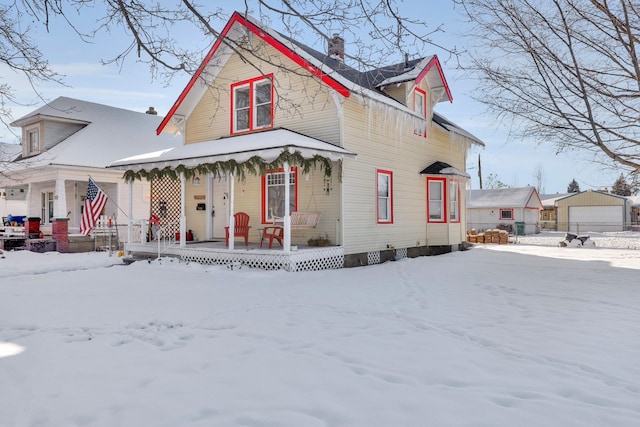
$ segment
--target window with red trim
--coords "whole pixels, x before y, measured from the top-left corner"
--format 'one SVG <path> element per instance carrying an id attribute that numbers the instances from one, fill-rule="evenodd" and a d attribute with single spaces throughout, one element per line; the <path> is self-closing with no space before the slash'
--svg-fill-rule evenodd
<path id="1" fill-rule="evenodd" d="M 376 174 L 377 184 L 376 201 L 377 199 L 377 223 L 393 223 L 393 172 L 385 170 L 378 169 Z"/>
<path id="2" fill-rule="evenodd" d="M 451 223 L 456 223 L 460 222 L 459 203 L 459 199 L 460 195 L 459 191 L 459 182 L 451 179 L 449 186 L 449 218 Z"/>
<path id="3" fill-rule="evenodd" d="M 514 209 L 510 208 L 506 209 L 500 209 L 500 220 L 513 220 L 514 218 Z"/>
<path id="4" fill-rule="evenodd" d="M 426 119 L 427 115 L 426 98 L 426 92 L 419 88 L 415 88 L 414 93 L 414 111 L 422 117 Z M 426 137 L 426 121 L 421 124 L 417 124 L 414 128 L 414 134 Z"/>
<path id="5" fill-rule="evenodd" d="M 239 133 L 273 127 L 273 75 L 266 76 L 232 84 L 231 87 L 231 110 L 232 114 L 231 121 L 231 133 Z"/>
<path id="6" fill-rule="evenodd" d="M 427 210 L 428 210 L 427 214 L 428 222 L 439 223 L 446 222 L 446 186 L 446 178 L 427 178 Z"/>
<path id="7" fill-rule="evenodd" d="M 275 219 L 284 217 L 285 209 L 285 174 L 283 168 L 276 171 L 270 171 L 262 177 L 262 223 L 272 223 Z M 289 206 L 290 212 L 297 211 L 297 181 L 297 176 L 298 168 L 293 167 L 289 175 L 290 197 L 290 204 Z"/>

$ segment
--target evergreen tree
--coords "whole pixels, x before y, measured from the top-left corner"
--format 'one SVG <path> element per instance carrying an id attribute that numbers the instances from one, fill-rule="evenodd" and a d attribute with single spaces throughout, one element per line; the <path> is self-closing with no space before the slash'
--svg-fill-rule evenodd
<path id="1" fill-rule="evenodd" d="M 621 174 L 615 182 L 612 187 L 611 193 L 616 195 L 625 196 L 630 196 L 632 192 L 631 189 L 631 185 L 627 183 L 622 174 Z"/>
<path id="2" fill-rule="evenodd" d="M 574 178 L 569 184 L 567 190 L 568 193 L 575 193 L 580 192 L 580 190 L 578 182 Z"/>

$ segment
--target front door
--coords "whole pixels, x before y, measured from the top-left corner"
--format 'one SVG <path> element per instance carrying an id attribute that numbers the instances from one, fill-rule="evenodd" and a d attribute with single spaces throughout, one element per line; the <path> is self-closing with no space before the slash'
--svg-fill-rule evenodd
<path id="1" fill-rule="evenodd" d="M 228 196 L 227 179 L 225 177 L 220 179 L 214 178 L 212 179 L 211 192 L 211 199 L 212 205 L 210 210 L 212 223 L 213 234 L 212 238 L 225 239 L 225 227 L 227 224 L 229 214 L 228 209 Z"/>
<path id="2" fill-rule="evenodd" d="M 54 216 L 54 191 L 45 191 L 41 193 L 41 224 L 50 224 Z"/>

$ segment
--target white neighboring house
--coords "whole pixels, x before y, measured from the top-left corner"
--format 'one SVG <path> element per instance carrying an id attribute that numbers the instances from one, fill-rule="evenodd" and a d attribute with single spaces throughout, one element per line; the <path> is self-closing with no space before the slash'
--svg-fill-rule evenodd
<path id="1" fill-rule="evenodd" d="M 20 155 L 9 166 L 11 171 L 0 177 L 0 188 L 26 188 L 26 217 L 40 217 L 41 230 L 46 235 L 51 233 L 51 226 L 55 219 L 67 220 L 69 234 L 78 233 L 89 176 L 93 179 L 110 198 L 103 213 L 121 225 L 128 222 L 130 190 L 122 178 L 122 172 L 105 168 L 114 160 L 151 150 L 161 150 L 170 148 L 181 141 L 168 134 L 156 136 L 155 130 L 162 120 L 151 107 L 146 114 L 66 97 L 61 97 L 14 121 L 11 125 L 22 129 L 22 147 Z M 134 219 L 147 219 L 149 215 L 149 183 L 137 181 L 131 188 L 132 211 Z"/>
<path id="2" fill-rule="evenodd" d="M 543 206 L 537 191 L 534 187 L 521 187 L 517 188 L 511 188 L 468 190 L 467 197 L 467 229 L 477 229 L 480 233 L 487 229 L 506 228 L 517 234 L 532 234 L 540 232 L 539 217 Z"/>
<path id="3" fill-rule="evenodd" d="M 0 217 L 7 218 L 9 215 L 26 216 L 26 199 L 27 185 L 3 186 L 0 186 Z M 12 162 L 18 158 L 22 151 L 21 145 L 9 143 L 0 143 L 0 176 L 10 173 Z"/>

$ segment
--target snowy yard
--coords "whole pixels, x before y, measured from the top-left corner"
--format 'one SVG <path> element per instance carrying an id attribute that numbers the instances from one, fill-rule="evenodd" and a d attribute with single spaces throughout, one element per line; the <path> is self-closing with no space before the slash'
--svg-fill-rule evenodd
<path id="1" fill-rule="evenodd" d="M 594 234 L 596 248 L 558 248 L 563 232 L 521 237 L 516 245 L 479 245 L 471 250 L 439 256 L 403 260 L 369 267 L 310 273 L 270 272 L 164 261 L 120 266 L 120 260 L 104 253 L 74 254 L 8 252 L 0 264 L 0 427 L 45 426 L 208 426 L 331 427 L 486 426 L 639 426 L 640 409 L 640 233 Z"/>

